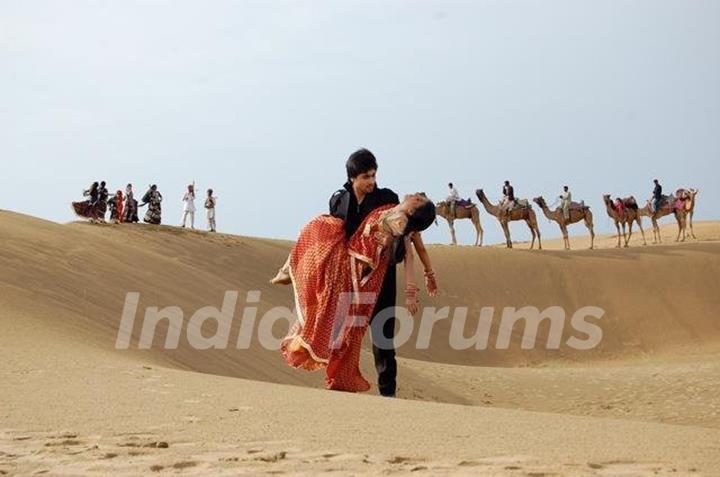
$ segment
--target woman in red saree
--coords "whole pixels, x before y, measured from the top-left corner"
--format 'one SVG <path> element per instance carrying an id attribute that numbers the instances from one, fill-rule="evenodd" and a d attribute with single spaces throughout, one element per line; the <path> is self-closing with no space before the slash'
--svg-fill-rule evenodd
<path id="1" fill-rule="evenodd" d="M 328 389 L 355 392 L 367 391 L 371 386 L 359 371 L 359 363 L 362 340 L 369 324 L 388 266 L 392 244 L 397 237 L 406 240 L 405 272 L 406 280 L 406 305 L 412 314 L 417 313 L 417 287 L 414 282 L 413 258 L 409 235 L 426 229 L 435 219 L 435 205 L 421 194 L 407 195 L 401 204 L 383 206 L 370 213 L 356 233 L 347 241 L 342 220 L 328 215 L 318 216 L 305 225 L 286 263 L 274 279 L 272 283 L 292 282 L 298 318 L 281 344 L 284 359 L 293 367 L 309 370 L 326 369 L 326 385 Z"/>
<path id="2" fill-rule="evenodd" d="M 116 194 L 108 200 L 108 204 L 110 208 L 111 215 L 110 218 L 110 222 L 115 224 L 120 223 L 122 217 L 124 212 L 123 205 L 123 194 L 121 190 L 117 190 Z"/>

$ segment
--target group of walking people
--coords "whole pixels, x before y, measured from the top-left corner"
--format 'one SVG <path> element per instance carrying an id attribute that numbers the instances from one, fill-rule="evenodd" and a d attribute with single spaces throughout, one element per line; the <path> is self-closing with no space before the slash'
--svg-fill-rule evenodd
<path id="1" fill-rule="evenodd" d="M 79 216 L 88 219 L 94 223 L 136 223 L 140 222 L 138 212 L 140 208 L 147 206 L 147 210 L 142 220 L 146 223 L 158 225 L 162 223 L 162 205 L 163 197 L 155 184 L 151 185 L 142 197 L 140 204 L 135 197 L 132 183 L 127 185 L 124 191 L 118 190 L 111 197 L 104 181 L 92 183 L 89 189 L 83 191 L 84 201 L 72 202 L 73 211 Z M 186 219 L 190 217 L 190 227 L 194 229 L 195 197 L 195 186 L 193 182 L 188 188 L 183 197 L 183 216 L 182 227 L 186 227 Z M 208 227 L 211 232 L 216 232 L 215 213 L 216 199 L 212 189 L 208 189 L 205 204 L 207 211 Z M 110 215 L 109 219 L 105 220 L 109 210 Z"/>
<path id="2" fill-rule="evenodd" d="M 111 197 L 104 181 L 98 182 L 96 181 L 91 184 L 90 188 L 83 191 L 83 196 L 87 198 L 82 201 L 72 202 L 73 211 L 80 217 L 87 218 L 92 222 L 101 223 L 105 223 L 108 209 L 110 213 L 109 221 L 113 223 L 118 223 L 123 222 L 134 223 L 139 222 L 138 213 L 139 206 L 138 202 L 134 197 L 134 192 L 132 184 L 127 185 L 124 192 L 118 189 Z M 153 184 L 150 189 L 154 188 L 158 198 L 157 203 L 161 202 L 162 197 Z"/>
<path id="3" fill-rule="evenodd" d="M 181 227 L 185 228 L 187 223 L 187 219 L 190 218 L 190 228 L 194 230 L 195 210 L 196 212 L 195 201 L 195 182 L 187 186 L 187 189 L 182 199 L 183 205 L 183 215 Z M 207 189 L 204 205 L 207 213 L 207 218 L 208 230 L 211 232 L 216 232 L 216 225 L 215 210 L 217 201 L 217 197 L 214 194 L 213 189 Z"/>

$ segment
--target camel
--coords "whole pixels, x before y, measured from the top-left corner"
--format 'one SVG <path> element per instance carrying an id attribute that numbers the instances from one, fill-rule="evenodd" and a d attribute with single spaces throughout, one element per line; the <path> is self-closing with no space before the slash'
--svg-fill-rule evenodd
<path id="1" fill-rule="evenodd" d="M 444 201 L 436 204 L 436 215 L 445 218 L 449 224 L 452 241 L 452 245 L 457 245 L 456 234 L 453 221 L 463 219 L 470 219 L 472 222 L 476 230 L 476 239 L 474 245 L 477 246 L 482 246 L 484 231 L 481 225 L 479 215 L 479 211 L 476 205 L 474 203 L 470 208 L 462 206 L 456 204 L 455 211 L 455 217 L 451 217 L 450 210 L 450 206 L 451 205 Z"/>
<path id="2" fill-rule="evenodd" d="M 507 248 L 513 248 L 509 228 L 509 222 L 522 220 L 526 222 L 532 234 L 532 240 L 530 249 L 533 249 L 536 237 L 538 241 L 539 249 L 542 250 L 541 237 L 535 213 L 532 207 L 526 207 L 514 209 L 508 213 L 502 210 L 500 206 L 492 204 L 490 202 L 482 189 L 477 189 L 476 194 L 479 199 L 488 213 L 498 219 L 505 235 Z"/>
<path id="3" fill-rule="evenodd" d="M 653 243 L 662 243 L 658 220 L 663 217 L 668 215 L 673 214 L 678 224 L 678 234 L 675 242 L 684 242 L 686 238 L 686 231 L 688 211 L 687 208 L 689 199 L 683 199 L 683 206 L 679 208 L 675 207 L 676 198 L 672 194 L 668 197 L 668 201 L 671 206 L 667 207 L 665 203 L 658 211 L 653 212 L 652 205 L 652 201 L 648 200 L 645 206 L 639 210 L 639 215 L 650 217 L 653 229 Z"/>
<path id="4" fill-rule="evenodd" d="M 546 217 L 550 220 L 557 222 L 561 230 L 563 236 L 565 249 L 570 250 L 570 243 L 568 235 L 568 225 L 575 224 L 583 220 L 590 234 L 591 240 L 590 250 L 594 248 L 594 240 L 595 236 L 593 222 L 593 215 L 588 205 L 572 203 L 569 213 L 569 218 L 566 219 L 563 210 L 559 207 L 552 211 L 548 207 L 543 197 L 541 196 L 532 199 L 541 209 Z"/>
<path id="5" fill-rule="evenodd" d="M 632 235 L 633 222 L 637 222 L 643 238 L 643 244 L 647 245 L 637 204 L 633 196 L 624 200 L 626 205 L 623 214 L 619 214 L 615 208 L 609 194 L 604 194 L 603 198 L 608 215 L 614 221 L 617 231 L 618 242 L 616 248 L 621 248 L 620 233 L 620 226 L 622 226 L 622 235 L 625 240 L 624 247 L 629 247 L 629 243 Z M 626 236 L 626 223 L 628 226 L 628 233 Z"/>

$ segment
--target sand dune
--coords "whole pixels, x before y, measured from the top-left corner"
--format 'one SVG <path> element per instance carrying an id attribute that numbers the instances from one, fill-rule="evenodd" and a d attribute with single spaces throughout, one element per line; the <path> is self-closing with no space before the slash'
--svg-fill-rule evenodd
<path id="1" fill-rule="evenodd" d="M 665 244 L 642 247 L 635 236 L 632 248 L 617 250 L 611 236 L 598 237 L 599 250 L 584 250 L 586 237 L 573 238 L 574 251 L 561 251 L 562 241 L 546 241 L 542 252 L 517 249 L 429 246 L 442 289 L 437 299 L 422 298 L 427 307 L 468 307 L 465 336 L 476 331 L 481 307 L 495 307 L 487 350 L 455 350 L 450 344 L 451 320 L 436 321 L 428 349 L 416 349 L 420 318 L 406 345 L 401 347 L 399 400 L 322 391 L 322 374 L 295 371 L 253 339 L 248 350 L 232 346 L 241 326 L 240 311 L 233 321 L 228 350 L 193 350 L 183 332 L 178 349 L 162 349 L 167 327 L 161 323 L 150 350 L 137 349 L 143 309 L 178 305 L 187 321 L 194 311 L 209 304 L 220 308 L 225 290 L 239 291 L 240 310 L 248 291 L 259 290 L 258 317 L 274 306 L 293 306 L 290 289 L 265 284 L 286 256 L 291 242 L 188 231 L 166 226 L 94 226 L 83 223 L 62 225 L 0 210 L 0 317 L 4 331 L 0 337 L 1 371 L 0 472 L 25 474 L 50 469 L 52 475 L 104 474 L 131 475 L 149 471 L 228 475 L 241 469 L 251 473 L 374 473 L 526 475 L 533 473 L 579 475 L 720 473 L 720 322 L 717 318 L 720 263 L 720 222 L 696 223 L 697 239 L 676 245 L 672 223 L 662 227 Z M 542 309 L 557 305 L 570 314 L 589 304 L 604 309 L 603 317 L 592 322 L 602 329 L 602 342 L 594 350 L 546 349 L 548 322 L 540 324 L 536 349 L 522 350 L 523 328 L 513 328 L 509 349 L 496 349 L 502 309 L 528 305 Z M 140 292 L 139 315 L 128 350 L 114 349 L 126 292 Z M 583 334 L 565 325 L 561 343 Z M 370 354 L 363 356 L 363 372 L 374 379 Z M 275 326 L 276 337 L 283 334 L 281 323 Z"/>

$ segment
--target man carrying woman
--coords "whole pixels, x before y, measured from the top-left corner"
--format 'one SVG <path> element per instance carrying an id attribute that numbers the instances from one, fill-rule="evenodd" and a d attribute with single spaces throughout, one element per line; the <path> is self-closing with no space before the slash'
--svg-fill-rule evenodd
<path id="1" fill-rule="evenodd" d="M 395 329 L 396 263 L 405 260 L 406 306 L 411 313 L 417 313 L 417 287 L 414 282 L 412 243 L 418 250 L 425 264 L 428 289 L 433 296 L 437 288 L 433 272 L 419 234 L 433 223 L 435 216 L 434 204 L 421 194 L 406 195 L 401 203 L 393 191 L 376 187 L 377 161 L 370 151 L 362 149 L 352 154 L 346 164 L 348 182 L 330 198 L 330 214 L 316 217 L 304 227 L 286 262 L 272 283 L 292 283 L 295 291 L 298 318 L 282 345 L 283 357 L 292 366 L 310 370 L 326 368 L 326 388 L 347 391 L 366 391 L 371 387 L 359 372 L 359 360 L 362 338 L 370 325 L 380 395 L 395 397 L 397 368 L 393 343 Z"/>

